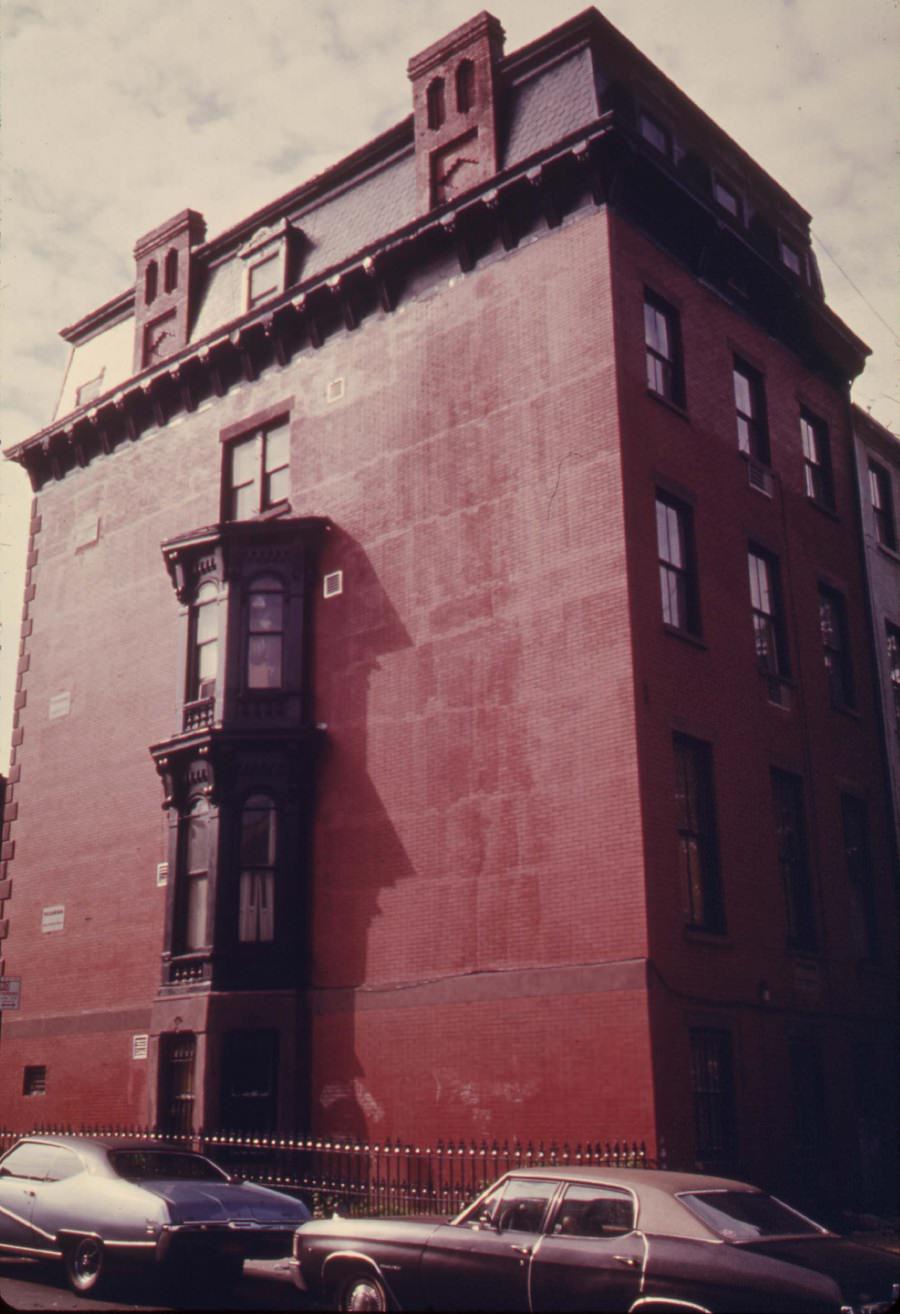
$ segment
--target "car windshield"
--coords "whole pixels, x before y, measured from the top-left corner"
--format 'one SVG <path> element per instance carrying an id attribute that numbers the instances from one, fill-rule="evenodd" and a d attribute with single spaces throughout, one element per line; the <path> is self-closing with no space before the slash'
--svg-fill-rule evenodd
<path id="1" fill-rule="evenodd" d="M 822 1235 L 824 1230 L 788 1206 L 764 1193 L 722 1190 L 678 1194 L 678 1198 L 687 1208 L 718 1234 L 729 1241 L 748 1241 L 781 1236 Z"/>
<path id="2" fill-rule="evenodd" d="M 212 1162 L 200 1156 L 186 1153 L 140 1149 L 111 1151 L 109 1155 L 110 1162 L 117 1175 L 129 1180 L 163 1179 L 167 1180 L 228 1181 L 228 1176 Z"/>

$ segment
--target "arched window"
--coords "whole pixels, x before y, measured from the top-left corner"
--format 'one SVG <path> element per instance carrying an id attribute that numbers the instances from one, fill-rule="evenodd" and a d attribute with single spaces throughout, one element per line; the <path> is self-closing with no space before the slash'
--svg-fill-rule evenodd
<path id="1" fill-rule="evenodd" d="M 259 794 L 248 797 L 241 814 L 240 853 L 240 880 L 238 937 L 241 942 L 261 942 L 274 940 L 274 900 L 277 839 L 277 814 L 273 800 L 267 795 Z"/>
<path id="2" fill-rule="evenodd" d="M 182 857 L 181 922 L 178 948 L 183 952 L 205 948 L 208 943 L 208 914 L 207 909 L 209 850 L 209 806 L 206 798 L 198 797 L 192 800 L 187 811 L 182 818 Z"/>
<path id="3" fill-rule="evenodd" d="M 443 124 L 445 119 L 445 93 L 444 80 L 438 76 L 429 84 L 426 95 L 427 109 L 427 120 L 429 129 L 435 130 Z"/>
<path id="4" fill-rule="evenodd" d="M 176 248 L 171 248 L 167 253 L 164 265 L 164 289 L 166 293 L 170 293 L 177 287 L 178 279 L 178 252 Z"/>
<path id="5" fill-rule="evenodd" d="M 273 575 L 258 576 L 251 584 L 248 594 L 246 682 L 248 689 L 280 689 L 283 683 L 284 611 L 284 592 L 281 580 Z"/>
<path id="6" fill-rule="evenodd" d="M 187 697 L 189 701 L 213 697 L 215 693 L 218 659 L 218 591 L 215 583 L 208 580 L 200 586 L 191 610 L 191 635 Z"/>
<path id="7" fill-rule="evenodd" d="M 144 291 L 145 299 L 145 303 L 149 305 L 155 300 L 158 288 L 158 268 L 155 260 L 151 260 L 147 265 L 145 269 L 145 286 Z"/>
<path id="8" fill-rule="evenodd" d="M 456 102 L 457 110 L 462 113 L 468 113 L 474 104 L 475 80 L 475 67 L 473 61 L 464 58 L 457 67 L 455 76 L 456 84 Z"/>

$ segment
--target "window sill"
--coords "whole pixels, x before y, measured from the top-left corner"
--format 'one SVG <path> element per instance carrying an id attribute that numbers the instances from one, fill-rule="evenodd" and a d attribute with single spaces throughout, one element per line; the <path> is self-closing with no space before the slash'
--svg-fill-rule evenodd
<path id="1" fill-rule="evenodd" d="M 686 408 L 679 403 L 659 393 L 648 387 L 646 390 L 647 397 L 658 403 L 685 421 L 689 422 L 690 418 Z"/>
<path id="2" fill-rule="evenodd" d="M 827 504 L 816 498 L 807 495 L 807 502 L 820 513 L 829 519 L 837 523 L 840 519 L 834 506 Z"/>
<path id="3" fill-rule="evenodd" d="M 862 718 L 860 711 L 855 707 L 845 704 L 840 704 L 830 701 L 829 706 L 831 711 L 848 717 L 859 722 Z"/>
<path id="4" fill-rule="evenodd" d="M 875 538 L 875 545 L 878 551 L 885 555 L 889 559 L 896 564 L 900 564 L 900 551 L 894 549 Z"/>
<path id="5" fill-rule="evenodd" d="M 291 505 L 289 499 L 283 499 L 258 512 L 254 518 L 258 520 L 270 520 L 291 513 Z"/>
<path id="6" fill-rule="evenodd" d="M 794 698 L 794 686 L 793 681 L 780 674 L 770 674 L 764 671 L 759 671 L 760 679 L 765 687 L 766 699 L 769 705 L 777 708 L 782 711 L 788 711 L 792 710 Z"/>
<path id="7" fill-rule="evenodd" d="M 683 929 L 683 936 L 686 942 L 721 948 L 733 948 L 733 940 L 725 930 L 719 931 L 699 926 L 685 925 Z"/>
<path id="8" fill-rule="evenodd" d="M 701 637 L 690 632 L 664 622 L 662 623 L 662 629 L 665 634 L 682 641 L 690 646 L 702 651 L 708 651 L 708 646 Z"/>

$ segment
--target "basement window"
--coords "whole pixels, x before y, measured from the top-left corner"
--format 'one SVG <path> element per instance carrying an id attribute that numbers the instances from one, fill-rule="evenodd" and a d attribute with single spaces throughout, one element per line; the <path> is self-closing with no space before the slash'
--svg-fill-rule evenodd
<path id="1" fill-rule="evenodd" d="M 23 1084 L 23 1095 L 28 1096 L 44 1095 L 46 1091 L 46 1066 L 42 1065 L 24 1067 Z"/>

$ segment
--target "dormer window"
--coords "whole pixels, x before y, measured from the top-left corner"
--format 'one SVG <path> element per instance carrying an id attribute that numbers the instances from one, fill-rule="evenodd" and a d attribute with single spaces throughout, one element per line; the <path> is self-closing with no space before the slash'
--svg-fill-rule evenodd
<path id="1" fill-rule="evenodd" d="M 246 519 L 271 509 L 288 498 L 290 487 L 289 448 L 289 425 L 284 420 L 279 423 L 257 430 L 245 437 L 229 444 L 226 450 L 225 493 L 225 518 L 231 520 Z"/>
<path id="2" fill-rule="evenodd" d="M 164 288 L 166 293 L 170 293 L 177 288 L 178 280 L 178 253 L 175 248 L 171 248 L 167 253 L 164 265 Z"/>
<path id="3" fill-rule="evenodd" d="M 284 219 L 273 225 L 259 229 L 240 250 L 239 254 L 244 266 L 244 310 L 251 310 L 283 293 L 291 280 L 297 277 L 295 254 L 301 236 L 288 220 Z"/>
<path id="4" fill-rule="evenodd" d="M 436 130 L 442 126 L 446 117 L 445 100 L 445 86 L 443 78 L 438 77 L 432 80 L 427 89 L 427 120 L 429 129 Z"/>
<path id="5" fill-rule="evenodd" d="M 474 104 L 475 82 L 475 67 L 472 60 L 464 59 L 457 66 L 455 79 L 456 83 L 456 105 L 458 112 L 465 114 L 469 112 Z"/>
<path id="6" fill-rule="evenodd" d="M 248 267 L 247 309 L 252 309 L 260 303 L 277 295 L 280 290 L 280 258 L 276 252 Z"/>
<path id="7" fill-rule="evenodd" d="M 188 701 L 212 698 L 215 694 L 218 662 L 218 590 L 215 582 L 207 581 L 200 585 L 190 613 L 190 649 L 188 669 Z"/>
<path id="8" fill-rule="evenodd" d="M 247 639 L 246 682 L 248 690 L 279 689 L 283 686 L 283 657 L 285 624 L 284 589 L 280 579 L 274 575 L 259 576 L 251 583 L 247 605 Z"/>

